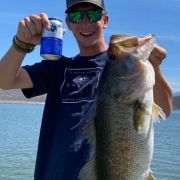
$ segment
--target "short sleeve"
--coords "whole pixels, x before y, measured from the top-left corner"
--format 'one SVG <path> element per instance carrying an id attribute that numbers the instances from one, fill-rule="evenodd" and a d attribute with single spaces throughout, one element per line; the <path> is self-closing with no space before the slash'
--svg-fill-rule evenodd
<path id="1" fill-rule="evenodd" d="M 25 97 L 30 98 L 36 96 L 42 95 L 47 93 L 51 77 L 52 70 L 52 66 L 53 62 L 52 61 L 44 60 L 40 62 L 30 66 L 28 65 L 22 67 L 26 70 L 30 77 L 33 83 L 33 88 L 27 89 L 22 89 L 22 91 Z"/>

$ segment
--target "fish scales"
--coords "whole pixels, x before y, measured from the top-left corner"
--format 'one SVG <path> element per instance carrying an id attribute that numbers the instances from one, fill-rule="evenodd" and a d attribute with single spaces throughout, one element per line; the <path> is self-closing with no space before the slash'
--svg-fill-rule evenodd
<path id="1" fill-rule="evenodd" d="M 165 118 L 165 116 L 161 109 L 156 105 L 154 105 L 153 94 L 153 88 L 155 81 L 154 71 L 152 65 L 149 63 L 148 58 L 156 39 L 151 35 L 141 38 L 133 36 L 119 35 L 115 35 L 111 37 L 109 47 L 109 58 L 102 76 L 101 82 L 98 88 L 97 99 L 97 106 L 95 124 L 91 124 L 91 128 L 95 128 L 94 135 L 88 135 L 88 131 L 86 128 L 85 133 L 90 142 L 94 142 L 92 145 L 93 153 L 91 158 L 80 171 L 79 180 L 151 180 L 155 179 L 150 168 L 153 156 L 154 136 L 153 123 L 155 117 L 161 116 Z M 93 136 L 94 140 L 91 139 Z"/>
<path id="2" fill-rule="evenodd" d="M 147 130 L 142 131 L 138 133 L 134 130 L 133 126 L 133 122 L 131 118 L 133 115 L 133 107 L 131 106 L 126 107 L 121 104 L 110 103 L 109 105 L 105 105 L 105 108 L 98 109 L 98 114 L 103 114 L 103 121 L 97 121 L 97 128 L 97 159 L 98 179 L 111 180 L 131 179 L 131 180 L 135 179 L 139 180 L 142 179 L 142 172 L 146 172 L 150 165 L 152 155 L 153 141 L 152 143 L 153 138 L 153 134 L 148 135 L 148 129 L 152 124 L 147 122 Z M 118 120 L 123 118 L 123 122 Z M 106 112 L 112 112 L 107 114 Z M 141 172 L 138 170 L 141 169 Z"/>

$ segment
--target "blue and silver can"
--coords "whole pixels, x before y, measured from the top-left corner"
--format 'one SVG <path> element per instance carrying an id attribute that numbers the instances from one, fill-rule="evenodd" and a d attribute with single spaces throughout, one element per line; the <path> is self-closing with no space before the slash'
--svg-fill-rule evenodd
<path id="1" fill-rule="evenodd" d="M 63 36 L 63 25 L 61 20 L 57 18 L 51 17 L 53 18 L 49 18 L 50 23 L 51 27 L 50 30 L 44 29 L 43 32 L 41 40 L 40 54 L 44 59 L 53 60 L 58 60 L 62 55 Z"/>

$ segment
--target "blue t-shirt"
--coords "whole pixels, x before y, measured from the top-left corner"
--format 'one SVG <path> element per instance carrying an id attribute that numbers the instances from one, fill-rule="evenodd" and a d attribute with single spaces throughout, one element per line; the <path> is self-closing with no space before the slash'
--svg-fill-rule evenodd
<path id="1" fill-rule="evenodd" d="M 31 78 L 34 86 L 33 89 L 23 89 L 24 95 L 28 98 L 40 95 L 47 93 L 47 95 L 41 126 L 38 149 L 34 180 L 77 180 L 81 169 L 90 158 L 93 148 L 83 130 L 87 123 L 95 117 L 95 107 L 97 86 L 107 58 L 107 51 L 96 56 L 90 57 L 83 57 L 78 55 L 74 58 L 69 58 L 63 57 L 57 61 L 44 60 L 31 66 L 24 66 Z"/>

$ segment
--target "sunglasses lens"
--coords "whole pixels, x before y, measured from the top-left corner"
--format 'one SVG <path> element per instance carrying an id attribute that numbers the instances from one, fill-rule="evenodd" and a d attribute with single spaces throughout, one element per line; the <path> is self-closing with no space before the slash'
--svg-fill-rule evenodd
<path id="1" fill-rule="evenodd" d="M 88 18 L 90 22 L 96 22 L 100 20 L 101 20 L 102 16 L 102 12 L 103 11 L 99 10 L 94 11 L 96 10 L 91 10 L 87 12 Z"/>
<path id="2" fill-rule="evenodd" d="M 83 19 L 83 13 L 81 12 L 70 12 L 72 13 L 68 13 L 68 17 L 71 23 L 77 24 L 81 22 Z"/>
<path id="3" fill-rule="evenodd" d="M 96 22 L 100 20 L 101 20 L 102 16 L 103 15 L 102 10 L 90 10 L 86 12 L 81 11 L 83 12 L 80 11 L 70 12 L 68 14 L 69 21 L 72 23 L 77 24 L 81 22 L 82 22 L 82 21 L 84 17 L 84 15 L 86 15 L 89 21 L 92 22 Z"/>

